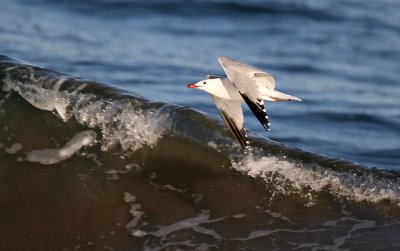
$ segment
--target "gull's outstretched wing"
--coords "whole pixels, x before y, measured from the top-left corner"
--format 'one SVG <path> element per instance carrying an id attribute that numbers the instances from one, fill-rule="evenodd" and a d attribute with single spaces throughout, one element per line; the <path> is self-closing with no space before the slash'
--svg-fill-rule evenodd
<path id="1" fill-rule="evenodd" d="M 253 85 L 257 87 L 262 86 L 272 90 L 276 89 L 275 88 L 275 80 L 273 76 L 261 70 L 249 65 L 241 63 L 235 60 L 228 57 L 219 57 L 218 59 L 226 74 L 229 79 L 234 83 L 235 83 L 242 79 L 243 77 L 249 80 L 251 80 Z"/>
<path id="2" fill-rule="evenodd" d="M 212 98 L 224 121 L 233 135 L 238 140 L 242 147 L 245 147 L 248 143 L 246 131 L 244 127 L 244 121 L 243 114 L 241 106 L 240 101 L 234 101 L 223 99 L 213 95 L 211 95 Z"/>
<path id="3" fill-rule="evenodd" d="M 241 95 L 243 99 L 260 122 L 268 132 L 270 128 L 269 125 L 270 125 L 264 104 L 263 98 L 260 93 L 260 87 L 265 87 L 269 89 L 274 90 L 275 86 L 275 81 L 273 77 L 269 74 L 262 71 L 256 68 L 239 62 L 230 58 L 226 57 L 219 57 L 218 59 L 224 70 L 228 78 L 238 90 Z"/>
<path id="4" fill-rule="evenodd" d="M 240 93 L 243 99 L 249 107 L 250 109 L 257 118 L 264 128 L 268 131 L 270 130 L 270 123 L 267 116 L 266 111 L 263 100 L 257 96 L 255 96 L 248 92 L 249 93 Z"/>

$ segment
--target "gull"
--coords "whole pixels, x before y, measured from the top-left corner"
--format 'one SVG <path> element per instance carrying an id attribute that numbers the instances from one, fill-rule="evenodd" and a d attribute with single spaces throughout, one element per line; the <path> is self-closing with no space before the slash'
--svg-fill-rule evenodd
<path id="1" fill-rule="evenodd" d="M 241 103 L 245 102 L 265 129 L 268 131 L 270 130 L 270 125 L 264 104 L 264 100 L 269 101 L 302 101 L 298 97 L 292 96 L 275 90 L 275 80 L 273 76 L 261 70 L 228 57 L 220 56 L 218 60 L 224 70 L 226 77 L 213 75 L 208 75 L 206 80 L 203 80 L 196 83 L 192 83 L 187 86 L 189 88 L 194 88 L 202 90 L 210 94 L 221 116 L 233 135 L 242 147 L 246 147 L 249 143 L 244 125 L 244 118 Z"/>

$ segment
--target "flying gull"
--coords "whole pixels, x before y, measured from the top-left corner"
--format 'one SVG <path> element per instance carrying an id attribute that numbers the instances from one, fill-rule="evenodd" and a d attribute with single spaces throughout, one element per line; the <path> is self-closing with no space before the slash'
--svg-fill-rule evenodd
<path id="1" fill-rule="evenodd" d="M 246 130 L 244 126 L 244 121 L 241 103 L 245 102 L 266 130 L 270 131 L 270 125 L 264 104 L 264 100 L 269 101 L 301 101 L 301 99 L 275 90 L 275 80 L 272 75 L 249 65 L 244 64 L 228 57 L 219 57 L 218 59 L 224 70 L 227 77 L 208 75 L 206 80 L 200 81 L 194 84 L 189 84 L 187 88 L 196 88 L 208 92 L 211 96 L 216 106 L 229 129 L 234 136 L 243 147 L 249 144 L 247 137 Z"/>

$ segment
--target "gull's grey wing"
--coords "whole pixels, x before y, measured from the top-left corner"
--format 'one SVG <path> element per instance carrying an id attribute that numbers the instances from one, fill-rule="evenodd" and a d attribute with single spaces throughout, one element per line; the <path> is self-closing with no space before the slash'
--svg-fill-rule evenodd
<path id="1" fill-rule="evenodd" d="M 228 57 L 219 57 L 218 60 L 223 68 L 228 78 L 234 83 L 238 82 L 242 78 L 244 77 L 251 80 L 253 86 L 256 87 L 262 86 L 272 90 L 276 89 L 275 88 L 275 80 L 273 76 L 259 69 L 254 67 L 237 61 Z"/>
<path id="2" fill-rule="evenodd" d="M 274 90 L 275 88 L 275 80 L 273 76 L 267 73 L 263 72 L 255 72 L 254 75 L 255 80 L 257 85 L 259 86 L 263 86 L 269 89 Z"/>
<path id="3" fill-rule="evenodd" d="M 217 108 L 225 122 L 231 132 L 241 145 L 244 148 L 248 143 L 246 131 L 244 126 L 244 122 L 243 113 L 241 106 L 240 101 L 234 101 L 223 99 L 213 95 L 211 96 Z"/>
<path id="4" fill-rule="evenodd" d="M 226 57 L 219 57 L 218 59 L 222 66 L 228 78 L 232 83 L 238 90 L 243 99 L 260 122 L 268 132 L 270 128 L 270 125 L 264 104 L 262 96 L 260 93 L 260 86 L 263 86 L 273 90 L 275 86 L 275 82 L 272 76 L 258 69 L 248 65 L 239 62 L 230 58 Z"/>

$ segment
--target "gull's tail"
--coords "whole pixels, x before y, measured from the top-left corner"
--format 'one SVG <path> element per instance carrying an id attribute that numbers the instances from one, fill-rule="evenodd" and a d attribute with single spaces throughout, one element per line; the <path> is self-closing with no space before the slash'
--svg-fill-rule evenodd
<path id="1" fill-rule="evenodd" d="M 290 95 L 274 90 L 272 90 L 265 88 L 265 90 L 263 90 L 263 99 L 267 100 L 268 101 L 302 101 L 301 99 L 295 96 Z"/>

